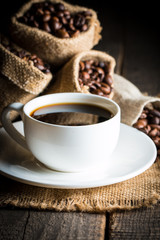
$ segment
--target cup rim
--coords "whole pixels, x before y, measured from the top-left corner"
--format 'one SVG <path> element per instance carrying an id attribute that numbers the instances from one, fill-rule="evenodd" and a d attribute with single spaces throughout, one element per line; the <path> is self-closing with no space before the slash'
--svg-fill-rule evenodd
<path id="1" fill-rule="evenodd" d="M 97 95 L 93 94 L 80 93 L 76 92 L 65 92 L 61 93 L 56 93 L 40 96 L 37 97 L 31 100 L 24 105 L 23 110 L 24 115 L 33 121 L 34 121 L 40 124 L 48 126 L 63 128 L 83 128 L 103 125 L 107 123 L 109 123 L 115 119 L 121 112 L 120 107 L 116 102 L 111 99 Z M 27 105 L 34 104 L 32 103 L 38 100 L 36 99 L 48 98 L 54 95 L 55 96 L 61 96 L 59 95 L 67 96 L 71 96 L 75 95 L 80 96 L 86 96 L 87 94 L 87 97 L 102 100 L 104 103 L 104 101 L 111 102 L 117 109 L 117 111 L 112 118 L 109 119 L 99 123 L 95 123 L 87 125 L 75 126 L 71 126 L 54 124 L 43 122 L 33 118 L 33 117 L 30 116 L 30 114 L 32 111 L 31 109 L 28 114 L 26 108 L 29 106 Z M 65 103 L 71 103 L 71 101 L 70 100 L 66 100 Z M 89 103 L 88 104 L 92 105 L 96 105 L 95 104 Z M 46 104 L 40 106 L 44 107 L 42 106 L 48 105 Z M 97 106 L 99 106 L 98 103 Z M 80 102 L 81 104 L 81 101 L 79 101 Z M 87 105 L 87 101 L 86 103 Z M 34 109 L 36 109 L 35 107 Z M 78 104 L 78 101 L 77 102 Z M 83 102 L 84 103 L 86 102 Z"/>

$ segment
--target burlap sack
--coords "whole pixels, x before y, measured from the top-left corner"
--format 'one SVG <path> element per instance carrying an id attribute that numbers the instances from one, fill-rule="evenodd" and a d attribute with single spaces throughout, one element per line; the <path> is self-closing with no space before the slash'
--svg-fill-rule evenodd
<path id="1" fill-rule="evenodd" d="M 104 61 L 109 63 L 109 68 L 110 74 L 113 78 L 113 76 L 115 65 L 115 61 L 113 57 L 104 52 L 93 50 L 89 50 L 91 51 L 85 51 L 77 54 L 66 63 L 63 67 L 58 73 L 54 85 L 49 89 L 48 93 L 61 92 L 76 92 L 89 93 L 89 92 L 86 87 L 82 88 L 81 88 L 78 80 L 79 72 L 79 62 L 82 60 L 92 60 Z M 114 93 L 114 89 L 108 97 L 112 98 Z"/>
<path id="2" fill-rule="evenodd" d="M 56 65 L 60 65 L 64 63 L 69 60 L 72 56 L 79 52 L 91 49 L 95 45 L 98 43 L 101 37 L 100 33 L 101 29 L 99 21 L 98 21 L 96 12 L 91 9 L 89 9 L 92 13 L 92 17 L 90 21 L 88 30 L 84 32 L 80 33 L 78 37 L 70 38 L 66 39 L 58 38 L 44 31 L 23 24 L 17 21 L 17 18 L 22 16 L 32 6 L 33 2 L 42 2 L 45 0 L 33 0 L 22 6 L 22 7 L 11 19 L 10 33 L 15 42 L 19 45 L 31 52 L 33 52 L 43 59 L 47 62 Z M 89 10 L 86 8 L 75 5 L 72 5 L 60 0 L 49 0 L 54 3 L 60 2 L 63 3 L 66 8 L 73 14 L 82 11 Z"/>
<path id="3" fill-rule="evenodd" d="M 115 74 L 114 77 L 114 89 L 115 93 L 113 99 L 115 101 L 118 103 L 121 109 L 121 121 L 126 124 L 131 126 L 137 121 L 141 114 L 145 106 L 152 103 L 153 106 L 160 109 L 160 98 L 149 96 L 144 96 L 136 86 L 129 81 L 120 76 Z"/>
<path id="4" fill-rule="evenodd" d="M 31 65 L 27 62 L 23 60 L 5 48 L 1 43 L 1 38 L 3 39 L 2 41 L 8 40 L 4 36 L 0 35 L 0 72 L 20 88 L 29 93 L 34 94 L 38 94 L 44 90 L 44 89 L 48 84 L 52 78 L 52 74 L 50 73 L 45 74 L 42 72 L 37 68 Z M 21 50 L 23 50 L 13 43 L 12 42 L 12 46 L 14 46 L 14 49 Z M 2 92 L 2 87 L 1 90 Z"/>
<path id="5" fill-rule="evenodd" d="M 50 73 L 45 74 L 42 72 L 37 68 L 33 66 L 30 66 L 26 61 L 21 59 L 12 53 L 8 50 L 0 43 L 0 116 L 2 111 L 8 104 L 9 104 L 13 102 L 20 102 L 24 104 L 44 90 L 44 89 L 48 84 L 52 78 L 52 74 Z M 18 114 L 14 112 L 12 112 L 11 117 L 12 120 L 14 120 Z M 21 50 L 17 45 L 13 44 L 14 48 L 14 49 Z M 7 40 L 4 36 L 0 35 L 0 38 L 4 38 L 2 39 L 4 40 L 2 41 Z M 1 127 L 1 122 L 0 125 Z"/>

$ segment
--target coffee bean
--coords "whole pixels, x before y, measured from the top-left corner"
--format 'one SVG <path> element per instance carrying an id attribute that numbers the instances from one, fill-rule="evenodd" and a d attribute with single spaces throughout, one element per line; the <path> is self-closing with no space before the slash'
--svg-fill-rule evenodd
<path id="1" fill-rule="evenodd" d="M 87 24 L 84 24 L 83 26 L 82 24 L 81 31 L 86 31 L 88 29 L 88 25 Z"/>
<path id="2" fill-rule="evenodd" d="M 51 14 L 49 10 L 44 10 L 44 15 L 50 15 Z"/>
<path id="3" fill-rule="evenodd" d="M 139 128 L 137 129 L 143 128 L 147 126 L 147 119 L 140 119 L 137 121 L 138 122 L 134 124 L 134 127 Z"/>
<path id="4" fill-rule="evenodd" d="M 107 74 L 105 77 L 104 82 L 110 85 L 114 84 L 113 83 L 113 80 L 111 76 Z"/>
<path id="5" fill-rule="evenodd" d="M 104 95 L 103 91 L 102 91 L 99 89 L 97 89 L 97 93 L 99 96 L 103 96 Z"/>
<path id="6" fill-rule="evenodd" d="M 84 62 L 80 61 L 79 63 L 80 67 L 80 69 L 82 72 L 85 68 L 85 66 Z"/>
<path id="7" fill-rule="evenodd" d="M 96 69 L 99 74 L 104 75 L 104 71 L 103 68 L 97 67 Z"/>
<path id="8" fill-rule="evenodd" d="M 65 9 L 64 5 L 62 3 L 59 3 L 55 4 L 55 9 L 58 11 L 64 11 Z"/>
<path id="9" fill-rule="evenodd" d="M 154 128 L 154 129 L 150 131 L 148 135 L 151 137 L 155 137 L 156 136 L 158 132 L 157 128 Z"/>
<path id="10" fill-rule="evenodd" d="M 85 23 L 85 17 L 83 15 L 77 14 L 76 16 L 75 14 L 74 21 L 74 26 L 78 27 L 78 28 L 82 27 Z"/>
<path id="11" fill-rule="evenodd" d="M 154 116 L 150 118 L 149 121 L 150 124 L 154 124 L 159 125 L 160 123 L 160 118 L 156 116 Z"/>
<path id="12" fill-rule="evenodd" d="M 83 71 L 82 74 L 82 78 L 86 80 L 89 79 L 90 79 L 90 74 L 89 76 L 88 72 Z"/>
<path id="13" fill-rule="evenodd" d="M 51 31 L 49 24 L 46 22 L 44 22 L 42 26 L 42 29 L 47 32 L 50 33 Z"/>
<path id="14" fill-rule="evenodd" d="M 52 20 L 52 21 L 50 25 L 52 30 L 52 31 L 56 31 L 60 29 L 62 26 L 62 24 L 60 22 L 53 19 Z"/>
<path id="15" fill-rule="evenodd" d="M 68 10 L 64 10 L 64 16 L 66 17 L 71 15 L 69 11 Z"/>
<path id="16" fill-rule="evenodd" d="M 85 16 L 92 16 L 92 15 L 91 11 L 87 10 L 88 11 L 84 11 L 81 13 Z"/>
<path id="17" fill-rule="evenodd" d="M 152 124 L 150 124 L 150 126 L 153 130 L 153 128 L 158 128 L 156 129 L 160 130 L 160 125 Z"/>
<path id="18" fill-rule="evenodd" d="M 106 67 L 105 66 L 105 63 L 102 61 L 99 62 L 99 67 L 102 68 Z"/>
<path id="19" fill-rule="evenodd" d="M 69 30 L 76 31 L 76 29 L 73 24 L 69 24 L 68 26 Z M 78 31 L 79 31 L 79 30 L 78 29 Z"/>
<path id="20" fill-rule="evenodd" d="M 150 130 L 151 132 L 151 128 L 148 124 L 145 128 L 138 129 L 140 130 L 147 134 L 149 134 Z"/>
<path id="21" fill-rule="evenodd" d="M 150 112 L 151 114 L 160 118 L 160 111 L 156 110 L 158 109 L 152 109 L 154 110 L 150 110 Z"/>
<path id="22" fill-rule="evenodd" d="M 101 85 L 99 81 L 92 81 L 92 84 L 98 88 L 101 88 Z"/>
<path id="23" fill-rule="evenodd" d="M 63 11 L 60 11 L 56 13 L 56 15 L 58 18 L 62 18 L 64 15 Z"/>
<path id="24" fill-rule="evenodd" d="M 71 37 L 77 37 L 79 34 L 79 30 L 77 30 L 71 34 Z"/>
<path id="25" fill-rule="evenodd" d="M 146 118 L 147 118 L 147 114 L 144 112 L 142 112 L 140 116 L 141 119 Z"/>
<path id="26" fill-rule="evenodd" d="M 62 28 L 64 29 L 60 29 L 56 31 L 56 36 L 62 38 L 69 38 L 69 35 L 67 31 L 65 30 L 67 29 Z"/>
<path id="27" fill-rule="evenodd" d="M 62 24 L 64 25 L 68 24 L 68 23 L 67 19 L 63 16 L 61 19 Z"/>
<path id="28" fill-rule="evenodd" d="M 44 14 L 43 17 L 43 22 L 47 22 L 50 21 L 51 17 L 51 15 L 49 14 Z"/>
<path id="29" fill-rule="evenodd" d="M 55 11 L 55 9 L 53 5 L 49 5 L 48 8 L 51 13 L 54 13 Z"/>
<path id="30" fill-rule="evenodd" d="M 36 13 L 38 16 L 42 16 L 44 13 L 42 9 L 40 8 L 39 7 L 36 11 Z"/>
<path id="31" fill-rule="evenodd" d="M 39 23 L 37 21 L 33 21 L 33 26 L 37 28 L 39 27 Z"/>
<path id="32" fill-rule="evenodd" d="M 56 36 L 57 37 L 62 38 L 77 37 L 80 33 L 88 30 L 89 22 L 89 18 L 90 20 L 92 15 L 91 11 L 84 11 L 73 14 L 70 13 L 68 9 L 65 8 L 64 4 L 60 3 L 55 4 L 49 1 L 44 1 L 46 2 L 34 3 L 33 3 L 31 8 L 24 14 L 24 16 L 18 18 L 18 21 L 29 26 L 39 28 L 47 32 Z M 60 31 L 58 30 L 63 29 Z"/>
<path id="33" fill-rule="evenodd" d="M 158 147 L 159 150 L 160 146 L 160 137 L 156 136 L 157 137 L 153 137 L 152 139 L 157 147 Z"/>
<path id="34" fill-rule="evenodd" d="M 111 91 L 109 84 L 107 88 L 105 87 L 101 87 L 101 89 L 103 92 L 103 93 L 107 95 L 107 93 L 108 95 Z"/>

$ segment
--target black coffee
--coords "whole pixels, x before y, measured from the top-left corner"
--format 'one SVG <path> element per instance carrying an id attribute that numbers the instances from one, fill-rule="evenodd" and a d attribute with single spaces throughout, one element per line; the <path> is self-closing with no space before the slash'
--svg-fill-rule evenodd
<path id="1" fill-rule="evenodd" d="M 29 115 L 33 118 L 46 123 L 54 124 L 58 125 L 77 126 L 88 125 L 92 124 L 96 121 L 97 123 L 105 121 L 113 117 L 113 114 L 108 110 L 104 108 L 98 106 L 86 104 L 76 103 L 60 103 L 62 104 L 57 104 L 47 105 L 36 109 Z"/>

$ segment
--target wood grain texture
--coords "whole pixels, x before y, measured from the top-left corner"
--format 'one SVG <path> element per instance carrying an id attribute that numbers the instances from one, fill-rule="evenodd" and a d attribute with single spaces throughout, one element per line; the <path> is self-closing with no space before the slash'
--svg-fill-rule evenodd
<path id="1" fill-rule="evenodd" d="M 96 214 L 80 213 L 72 213 L 52 212 L 48 212 L 30 211 L 30 213 L 24 234 L 24 240 L 32 239 L 35 240 L 47 240 L 51 239 L 60 240 L 84 239 L 89 240 L 100 240 L 104 239 L 105 219 L 105 215 Z"/>
<path id="2" fill-rule="evenodd" d="M 146 92 L 150 94 L 155 95 L 160 92 L 160 69 L 159 65 L 160 61 L 160 47 L 159 43 L 160 39 L 157 32 L 152 28 L 148 25 L 144 26 L 140 24 L 129 21 L 126 26 L 126 35 L 124 55 L 124 60 L 122 72 L 122 75 L 128 79 L 136 85 L 141 91 Z"/>
<path id="3" fill-rule="evenodd" d="M 159 204 L 151 208 L 143 208 L 130 211 L 123 211 L 116 213 L 111 214 L 110 217 L 110 223 L 109 230 L 110 240 L 115 240 L 122 239 L 120 240 L 133 239 L 139 239 L 156 240 L 160 239 L 160 206 Z"/>
<path id="4" fill-rule="evenodd" d="M 26 210 L 18 210 L 5 209 L 1 209 L 0 212 L 0 240 L 22 240 L 25 231 L 25 227 L 27 222 L 28 216 L 28 211 Z"/>

